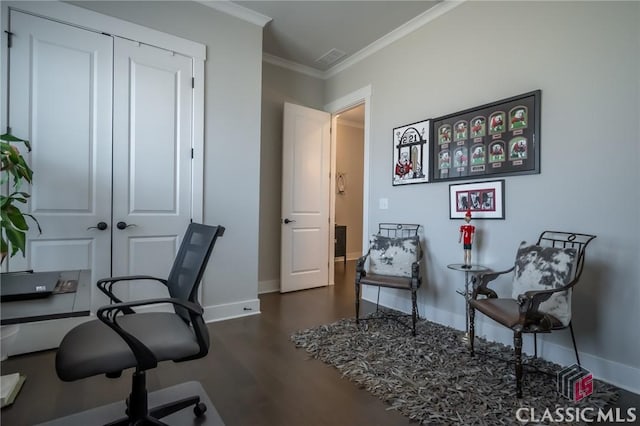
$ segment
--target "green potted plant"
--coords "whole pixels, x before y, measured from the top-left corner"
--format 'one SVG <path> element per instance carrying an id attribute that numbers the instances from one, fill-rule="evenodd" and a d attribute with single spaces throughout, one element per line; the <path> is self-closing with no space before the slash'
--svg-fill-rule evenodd
<path id="1" fill-rule="evenodd" d="M 31 151 L 30 142 L 7 133 L 0 136 L 0 146 L 1 170 L 0 184 L 3 188 L 8 183 L 8 190 L 0 195 L 0 213 L 1 217 L 0 242 L 0 263 L 9 253 L 11 257 L 20 252 L 25 256 L 26 234 L 29 229 L 26 218 L 28 217 L 33 220 L 41 233 L 40 225 L 33 215 L 24 212 L 19 208 L 19 204 L 26 204 L 30 194 L 19 190 L 24 183 L 31 183 L 33 178 L 33 172 L 18 149 L 15 144 L 24 144 L 27 150 Z"/>

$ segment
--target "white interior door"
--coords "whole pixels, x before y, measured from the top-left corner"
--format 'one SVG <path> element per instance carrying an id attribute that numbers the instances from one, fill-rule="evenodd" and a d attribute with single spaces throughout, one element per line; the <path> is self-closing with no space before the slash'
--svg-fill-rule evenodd
<path id="1" fill-rule="evenodd" d="M 102 231 L 94 227 L 100 222 L 110 225 L 111 210 L 112 84 L 112 38 L 107 36 L 19 12 L 12 11 L 10 15 L 12 46 L 9 50 L 10 66 L 10 115 L 9 122 L 13 135 L 31 140 L 33 151 L 28 159 L 34 171 L 34 185 L 28 189 L 32 195 L 29 210 L 38 220 L 42 228 L 42 235 L 32 225 L 27 244 L 26 257 L 17 256 L 9 260 L 10 270 L 33 269 L 39 271 L 69 269 L 92 269 L 94 278 L 110 273 L 110 255 L 111 245 L 110 228 Z"/>
<path id="2" fill-rule="evenodd" d="M 328 285 L 329 281 L 329 215 L 330 155 L 330 114 L 324 112 L 292 104 L 285 103 L 284 108 L 283 134 L 282 207 L 281 240 L 281 292 L 286 292 Z"/>
<path id="3" fill-rule="evenodd" d="M 192 59 L 172 52 L 123 39 L 115 38 L 114 78 L 113 237 L 113 274 L 117 276 L 143 274 L 167 277 L 183 235 L 191 218 L 192 176 L 192 118 L 193 114 Z M 138 283 L 130 287 L 127 299 L 134 299 L 166 296 L 166 292 L 156 282 Z"/>
<path id="4" fill-rule="evenodd" d="M 38 271 L 76 269 L 92 270 L 92 280 L 111 274 L 111 186 L 112 110 L 112 37 L 14 11 L 9 15 L 12 46 L 9 50 L 9 124 L 14 135 L 31 141 L 33 151 L 27 158 L 34 172 L 34 185 L 24 189 L 32 194 L 28 209 L 38 220 L 42 229 L 41 235 L 33 225 L 28 235 L 25 258 L 19 255 L 7 260 L 11 271 L 31 269 Z M 56 347 L 74 320 L 24 324 L 11 352 L 19 353 Z M 95 228 L 100 221 L 108 225 L 106 231 Z"/>

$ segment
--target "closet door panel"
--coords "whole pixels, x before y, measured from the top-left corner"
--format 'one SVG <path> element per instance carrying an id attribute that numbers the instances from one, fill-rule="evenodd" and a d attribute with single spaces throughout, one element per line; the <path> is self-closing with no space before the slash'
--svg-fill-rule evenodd
<path id="1" fill-rule="evenodd" d="M 176 152 L 179 148 L 179 141 L 176 137 L 179 102 L 177 98 L 180 88 L 176 73 L 171 69 L 159 69 L 146 64 L 133 61 L 130 64 L 130 78 L 132 83 L 130 120 L 132 133 L 130 139 L 130 159 L 131 163 L 129 181 L 130 194 L 129 201 L 129 214 L 167 214 L 174 215 L 179 213 L 176 203 L 179 198 L 177 192 L 179 181 Z M 151 99 L 162 99 L 151 108 L 147 103 Z"/>

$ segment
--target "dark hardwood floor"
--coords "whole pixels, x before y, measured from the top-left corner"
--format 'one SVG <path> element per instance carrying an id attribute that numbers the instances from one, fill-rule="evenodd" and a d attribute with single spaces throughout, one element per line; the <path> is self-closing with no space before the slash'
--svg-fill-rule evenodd
<path id="1" fill-rule="evenodd" d="M 353 275 L 356 262 L 350 261 L 345 269 L 342 262 L 336 262 L 336 285 L 286 294 L 273 293 L 260 296 L 262 314 L 254 316 L 209 324 L 211 347 L 209 355 L 202 359 L 178 364 L 167 362 L 148 372 L 147 382 L 150 391 L 193 380 L 201 383 L 227 426 L 276 426 L 407 425 L 412 424 L 407 418 L 389 409 L 386 404 L 341 376 L 336 369 L 309 358 L 303 350 L 296 349 L 288 339 L 292 332 L 354 315 Z M 122 378 L 114 380 L 99 376 L 70 383 L 60 382 L 55 373 L 53 350 L 8 358 L 2 365 L 2 374 L 20 372 L 27 375 L 27 380 L 13 405 L 2 409 L 0 419 L 2 425 L 12 426 L 31 425 L 110 403 L 124 398 L 128 394 L 131 372 L 125 372 Z M 623 407 L 640 406 L 640 396 L 625 392 L 620 402 Z M 365 303 L 365 311 L 372 306 Z"/>
<path id="2" fill-rule="evenodd" d="M 356 262 L 347 262 L 346 274 L 343 262 L 336 262 L 337 285 L 286 294 L 271 293 L 260 296 L 262 314 L 209 324 L 212 348 L 206 358 L 179 364 L 166 362 L 147 373 L 147 384 L 150 391 L 192 380 L 200 381 L 227 426 L 342 425 L 409 425 L 408 419 L 396 412 L 387 410 L 387 405 L 342 377 L 334 368 L 309 358 L 303 350 L 296 349 L 288 337 L 295 331 L 354 315 L 353 273 Z M 2 375 L 20 371 L 28 377 L 14 404 L 3 409 L 0 417 L 2 425 L 31 425 L 110 403 L 124 398 L 129 393 L 131 371 L 125 372 L 120 379 L 110 379 L 100 376 L 69 383 L 61 382 L 55 374 L 55 351 L 46 351 L 9 358 L 2 363 Z"/>

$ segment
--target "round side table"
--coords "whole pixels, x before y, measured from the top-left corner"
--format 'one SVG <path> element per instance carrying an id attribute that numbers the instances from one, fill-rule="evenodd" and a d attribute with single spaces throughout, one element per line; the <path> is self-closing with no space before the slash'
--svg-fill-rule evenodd
<path id="1" fill-rule="evenodd" d="M 463 340 L 468 343 L 469 319 L 469 309 L 467 305 L 471 295 L 469 291 L 469 285 L 471 282 L 470 273 L 474 273 L 471 277 L 477 273 L 489 271 L 489 268 L 482 265 L 473 264 L 468 267 L 464 264 L 459 263 L 455 264 L 451 264 L 447 265 L 448 268 L 453 270 L 460 271 L 465 273 L 464 278 L 464 290 L 457 290 L 457 293 L 463 295 L 465 300 L 465 334 Z"/>

